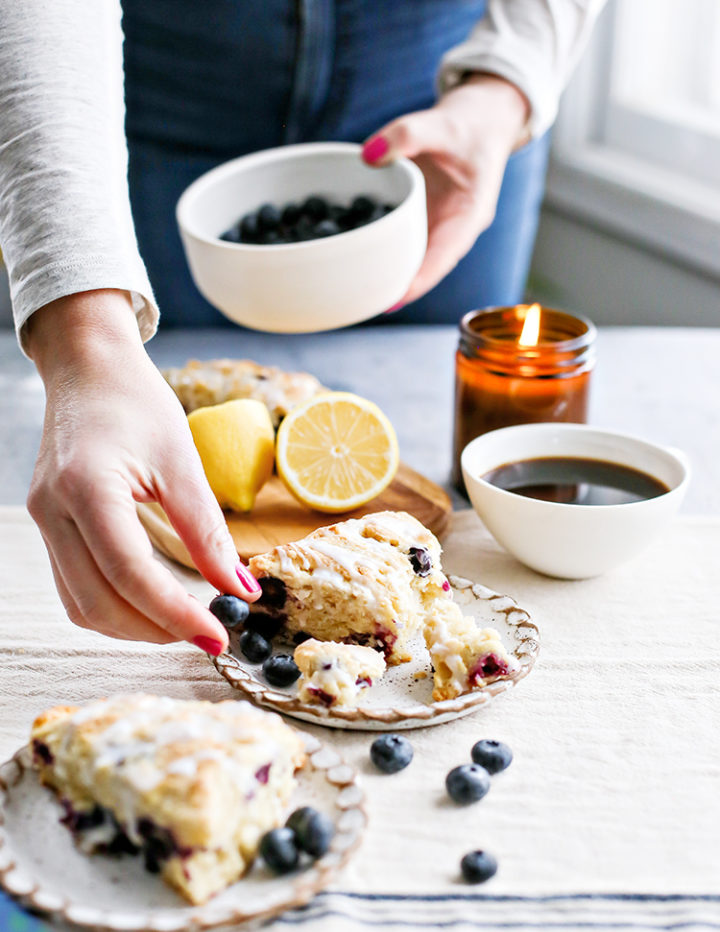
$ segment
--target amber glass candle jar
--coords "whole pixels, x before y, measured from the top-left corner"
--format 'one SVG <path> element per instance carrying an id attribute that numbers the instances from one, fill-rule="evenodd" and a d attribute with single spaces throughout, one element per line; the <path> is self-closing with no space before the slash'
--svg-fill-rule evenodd
<path id="1" fill-rule="evenodd" d="M 460 338 L 456 358 L 453 481 L 458 488 L 463 489 L 460 461 L 461 452 L 472 439 L 490 430 L 523 423 L 555 421 L 585 422 L 587 417 L 590 377 L 594 362 L 595 327 L 588 319 L 558 310 L 537 305 L 521 305 L 516 307 L 499 307 L 470 312 L 460 321 Z M 536 334 L 528 333 L 529 314 L 536 318 Z"/>

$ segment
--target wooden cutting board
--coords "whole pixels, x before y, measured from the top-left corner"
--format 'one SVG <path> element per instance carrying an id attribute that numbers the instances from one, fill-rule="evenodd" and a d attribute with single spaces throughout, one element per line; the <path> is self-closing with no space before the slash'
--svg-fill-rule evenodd
<path id="1" fill-rule="evenodd" d="M 281 544 L 300 539 L 315 529 L 347 519 L 383 510 L 401 510 L 409 512 L 440 538 L 446 530 L 452 508 L 450 499 L 444 489 L 402 463 L 393 481 L 383 493 L 365 506 L 343 514 L 326 514 L 311 510 L 296 501 L 275 474 L 262 488 L 250 513 L 225 512 L 229 529 L 241 558 L 245 560 Z M 188 567 L 195 568 L 189 553 L 160 506 L 156 504 L 138 504 L 138 514 L 153 544 L 163 554 Z"/>

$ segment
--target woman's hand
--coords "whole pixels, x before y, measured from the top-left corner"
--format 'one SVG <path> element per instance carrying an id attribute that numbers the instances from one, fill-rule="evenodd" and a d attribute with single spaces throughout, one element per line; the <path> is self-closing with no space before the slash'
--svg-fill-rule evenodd
<path id="1" fill-rule="evenodd" d="M 525 129 L 529 113 L 527 99 L 514 85 L 496 75 L 477 74 L 444 95 L 434 107 L 398 118 L 385 126 L 367 140 L 363 148 L 363 157 L 372 166 L 381 166 L 400 156 L 410 157 L 422 170 L 426 181 L 428 218 L 428 245 L 422 266 L 399 306 L 419 298 L 443 279 L 469 250 L 477 238 L 493 220 L 507 160 L 512 151 L 527 141 Z"/>
<path id="2" fill-rule="evenodd" d="M 261 594 L 257 582 L 239 561 L 222 513 L 208 485 L 181 405 L 145 352 L 127 294 L 117 291 L 94 291 L 62 298 L 40 309 L 29 321 L 28 347 L 46 386 L 46 412 L 42 440 L 27 505 L 44 538 L 59 594 L 72 622 L 117 638 L 165 643 L 184 639 L 215 655 L 228 645 L 225 627 L 152 556 L 152 547 L 136 514 L 136 502 L 160 502 L 202 574 L 219 590 L 252 601 Z"/>

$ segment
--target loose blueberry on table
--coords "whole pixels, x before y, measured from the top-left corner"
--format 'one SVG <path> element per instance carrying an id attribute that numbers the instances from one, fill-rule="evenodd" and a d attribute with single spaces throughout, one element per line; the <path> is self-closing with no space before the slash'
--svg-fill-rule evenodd
<path id="1" fill-rule="evenodd" d="M 272 651 L 272 646 L 270 642 L 256 631 L 246 629 L 240 637 L 239 642 L 239 646 L 242 653 L 250 663 L 263 663 L 270 655 Z"/>
<path id="2" fill-rule="evenodd" d="M 374 765 L 384 773 L 393 774 L 407 767 L 413 759 L 413 747 L 407 739 L 397 734 L 390 734 L 381 736 L 373 741 L 370 751 L 370 756 Z"/>
<path id="3" fill-rule="evenodd" d="M 213 598 L 209 605 L 209 609 L 229 631 L 244 625 L 250 613 L 248 603 L 241 599 L 235 596 L 227 594 L 222 594 Z"/>
<path id="4" fill-rule="evenodd" d="M 468 804 L 478 801 L 486 795 L 490 788 L 490 778 L 488 772 L 481 766 L 477 764 L 465 764 L 454 768 L 447 774 L 446 781 L 447 792 L 454 801 L 461 804 Z"/>
<path id="5" fill-rule="evenodd" d="M 263 673 L 268 683 L 272 686 L 279 688 L 284 688 L 293 684 L 300 677 L 300 670 L 292 657 L 287 654 L 278 654 L 268 658 L 263 665 Z"/>
<path id="6" fill-rule="evenodd" d="M 299 848 L 314 858 L 322 857 L 328 851 L 335 832 L 335 827 L 329 816 L 311 807 L 307 806 L 294 811 L 287 820 L 286 826 L 295 832 L 296 842 Z"/>
<path id="7" fill-rule="evenodd" d="M 484 739 L 475 743 L 472 748 L 471 755 L 473 762 L 480 765 L 491 775 L 502 771 L 508 767 L 512 761 L 513 754 L 510 748 L 502 742 L 490 739 Z"/>
<path id="8" fill-rule="evenodd" d="M 498 868 L 497 861 L 493 855 L 483 850 L 478 850 L 467 853 L 461 860 L 461 871 L 465 880 L 470 883 L 481 883 L 486 881 L 496 873 Z"/>
<path id="9" fill-rule="evenodd" d="M 224 242 L 262 245 L 287 244 L 328 237 L 355 229 L 381 218 L 394 209 L 393 205 L 381 203 L 371 197 L 362 195 L 355 197 L 349 206 L 334 203 L 326 198 L 313 195 L 300 204 L 288 203 L 281 208 L 271 203 L 264 204 L 256 210 L 245 215 L 219 237 Z"/>

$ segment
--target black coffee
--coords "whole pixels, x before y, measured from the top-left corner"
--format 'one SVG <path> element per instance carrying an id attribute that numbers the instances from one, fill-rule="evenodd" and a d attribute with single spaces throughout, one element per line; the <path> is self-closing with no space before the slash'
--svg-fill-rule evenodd
<path id="1" fill-rule="evenodd" d="M 588 505 L 610 505 L 636 502 L 656 497 L 669 491 L 668 487 L 656 478 L 644 472 L 622 465 L 602 460 L 572 457 L 543 457 L 504 464 L 486 473 L 482 478 L 497 487 L 524 496 L 553 502 Z"/>

